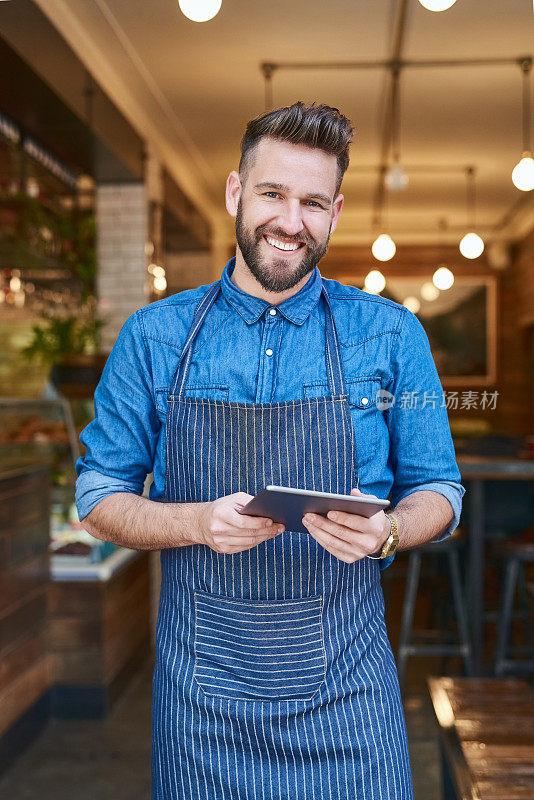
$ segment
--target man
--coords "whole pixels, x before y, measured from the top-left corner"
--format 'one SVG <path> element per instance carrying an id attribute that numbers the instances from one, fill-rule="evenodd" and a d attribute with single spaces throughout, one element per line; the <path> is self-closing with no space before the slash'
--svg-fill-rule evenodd
<path id="1" fill-rule="evenodd" d="M 153 692 L 152 797 L 158 800 L 256 800 L 335 800 L 413 797 L 404 721 L 395 666 L 385 627 L 379 565 L 388 563 L 397 543 L 402 550 L 450 534 L 458 523 L 462 492 L 440 387 L 426 337 L 416 318 L 401 305 L 321 277 L 317 265 L 325 253 L 342 208 L 341 181 L 347 166 L 352 126 L 335 108 L 298 103 L 252 120 L 245 131 L 239 169 L 227 178 L 226 206 L 236 221 L 237 254 L 224 268 L 221 281 L 178 294 L 140 309 L 124 324 L 95 394 L 96 418 L 81 435 L 88 452 L 78 463 L 77 501 L 81 520 L 96 537 L 138 549 L 161 549 L 162 573 Z M 366 518 L 346 513 L 305 516 L 306 534 L 284 530 L 276 521 L 237 513 L 266 484 L 391 498 L 393 513 Z M 435 398 L 416 411 L 400 399 L 415 392 Z M 148 472 L 154 475 L 150 499 L 139 497 Z"/>

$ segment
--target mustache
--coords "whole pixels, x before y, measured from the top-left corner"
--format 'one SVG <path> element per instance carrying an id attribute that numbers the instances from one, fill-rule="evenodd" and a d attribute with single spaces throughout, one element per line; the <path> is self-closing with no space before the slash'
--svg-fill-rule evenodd
<path id="1" fill-rule="evenodd" d="M 307 245 L 315 245 L 315 240 L 307 234 L 303 233 L 291 236 L 286 233 L 281 229 L 273 229 L 266 225 L 262 225 L 257 228 L 255 233 L 256 237 L 256 242 L 259 242 L 264 235 L 268 235 L 273 238 L 277 238 L 292 243 L 303 243 Z"/>

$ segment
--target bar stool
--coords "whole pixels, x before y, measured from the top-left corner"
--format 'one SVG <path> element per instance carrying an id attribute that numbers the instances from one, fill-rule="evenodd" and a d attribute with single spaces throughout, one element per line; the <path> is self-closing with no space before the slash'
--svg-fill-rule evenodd
<path id="1" fill-rule="evenodd" d="M 501 599 L 501 608 L 498 623 L 496 652 L 495 657 L 495 674 L 499 677 L 505 674 L 516 673 L 534 673 L 534 650 L 531 621 L 531 611 L 527 587 L 525 565 L 534 562 L 534 526 L 526 530 L 520 540 L 500 543 L 497 550 L 506 563 L 504 583 Z M 525 646 L 512 646 L 510 642 L 512 625 L 514 618 L 521 618 L 523 625 L 525 642 Z M 513 659 L 512 655 L 526 655 L 528 659 Z M 515 606 L 516 593 L 519 595 L 519 607 Z"/>
<path id="2" fill-rule="evenodd" d="M 462 588 L 458 552 L 459 540 L 453 536 L 440 542 L 430 543 L 413 550 L 409 557 L 406 591 L 403 603 L 401 628 L 398 653 L 398 670 L 399 682 L 402 688 L 405 676 L 407 660 L 409 656 L 428 655 L 448 656 L 459 655 L 463 658 L 466 675 L 472 675 L 472 655 Z M 412 629 L 418 587 L 423 556 L 430 555 L 444 558 L 447 564 L 452 591 L 453 606 L 458 628 L 458 638 L 451 642 L 451 634 L 443 627 L 425 631 Z"/>

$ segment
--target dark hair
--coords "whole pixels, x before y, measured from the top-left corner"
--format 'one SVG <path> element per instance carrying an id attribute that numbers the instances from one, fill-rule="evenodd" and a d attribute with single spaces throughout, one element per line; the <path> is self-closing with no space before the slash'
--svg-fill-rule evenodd
<path id="1" fill-rule="evenodd" d="M 239 172 L 245 179 L 249 168 L 251 155 L 263 137 L 268 137 L 294 144 L 302 144 L 336 156 L 337 160 L 337 175 L 336 196 L 339 191 L 344 174 L 349 164 L 349 148 L 353 133 L 353 129 L 350 120 L 337 109 L 324 104 L 318 105 L 314 103 L 307 105 L 301 100 L 290 106 L 281 108 L 262 114 L 248 123 L 241 142 L 241 156 L 239 166 Z"/>

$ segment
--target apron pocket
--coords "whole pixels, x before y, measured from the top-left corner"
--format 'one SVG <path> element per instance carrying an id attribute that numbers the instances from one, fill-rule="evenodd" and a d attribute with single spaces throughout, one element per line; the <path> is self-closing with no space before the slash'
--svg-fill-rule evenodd
<path id="1" fill-rule="evenodd" d="M 325 679 L 326 664 L 322 622 L 322 596 L 276 601 L 249 601 L 195 592 L 195 661 L 194 678 L 206 694 L 232 699 L 287 700 L 310 700 Z"/>

